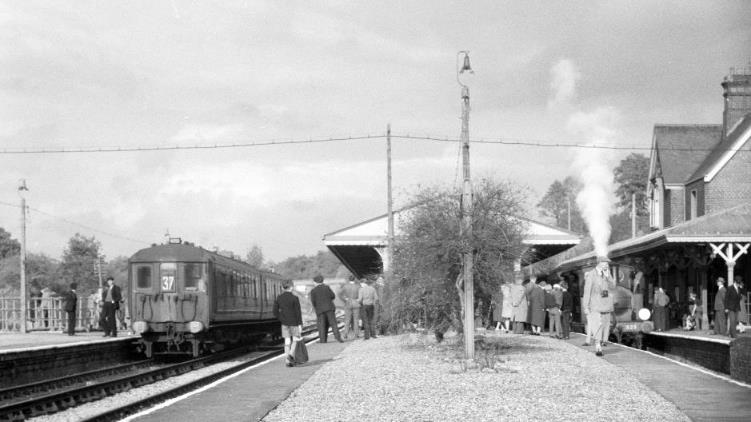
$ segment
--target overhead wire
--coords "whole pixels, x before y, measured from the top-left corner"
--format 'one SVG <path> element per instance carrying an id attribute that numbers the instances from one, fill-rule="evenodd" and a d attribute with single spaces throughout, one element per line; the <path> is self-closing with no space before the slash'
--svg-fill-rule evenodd
<path id="1" fill-rule="evenodd" d="M 147 241 L 116 234 L 96 228 L 61 217 L 38 209 L 33 207 L 27 206 L 26 208 L 31 211 L 59 220 L 63 221 L 66 223 L 114 238 L 148 245 L 152 243 Z M 8 206 L 16 208 L 20 208 L 20 205 L 11 203 L 4 201 L 0 201 L 0 205 Z"/>
<path id="2" fill-rule="evenodd" d="M 0 148 L 0 155 L 45 154 L 100 153 L 146 152 L 244 148 L 279 145 L 309 144 L 373 140 L 386 139 L 386 134 L 320 138 L 296 139 L 277 139 L 253 141 L 215 143 L 211 144 L 179 145 L 127 146 L 64 147 L 36 148 Z M 479 138 L 471 139 L 469 143 L 478 144 L 490 144 L 514 146 L 550 148 L 571 148 L 646 151 L 653 150 L 652 146 L 602 144 L 585 142 L 550 142 L 542 140 L 497 137 L 499 138 Z M 459 138 L 428 135 L 392 134 L 392 139 L 417 140 L 436 142 L 460 142 Z M 676 146 L 660 146 L 661 151 L 682 151 L 691 152 L 714 151 L 718 148 L 700 148 Z M 730 150 L 729 147 L 721 150 Z"/>

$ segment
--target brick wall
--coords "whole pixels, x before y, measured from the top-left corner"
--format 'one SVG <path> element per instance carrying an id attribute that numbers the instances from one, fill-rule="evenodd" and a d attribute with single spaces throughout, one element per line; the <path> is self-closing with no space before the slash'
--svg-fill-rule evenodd
<path id="1" fill-rule="evenodd" d="M 733 157 L 705 187 L 706 213 L 711 213 L 732 207 L 739 204 L 751 202 L 751 140 L 733 156 Z"/>
<path id="2" fill-rule="evenodd" d="M 739 337 L 730 344 L 730 375 L 734 378 L 747 383 L 751 383 L 751 337 Z"/>
<path id="3" fill-rule="evenodd" d="M 679 337 L 666 336 L 654 333 L 644 335 L 643 343 L 647 350 L 660 354 L 685 360 L 715 371 L 731 375 L 729 346 L 727 344 L 687 338 Z M 747 360 L 746 365 L 751 364 Z"/>
<path id="4" fill-rule="evenodd" d="M 667 191 L 670 196 L 669 207 L 669 219 L 666 219 L 666 227 L 673 226 L 685 221 L 684 206 L 684 189 L 671 189 Z"/>
<path id="5" fill-rule="evenodd" d="M 685 206 L 684 211 L 686 217 L 689 217 L 691 214 L 691 195 L 692 191 L 697 191 L 697 214 L 694 218 L 702 216 L 706 213 L 704 212 L 705 204 L 705 196 L 704 183 L 703 179 L 700 179 L 686 186 L 684 199 Z"/>

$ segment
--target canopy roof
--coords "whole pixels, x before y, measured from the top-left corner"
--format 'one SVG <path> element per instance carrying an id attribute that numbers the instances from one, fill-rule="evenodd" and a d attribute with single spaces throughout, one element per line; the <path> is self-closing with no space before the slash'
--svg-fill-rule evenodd
<path id="1" fill-rule="evenodd" d="M 636 254 L 655 249 L 668 244 L 740 242 L 751 242 L 751 204 L 743 204 L 735 207 L 687 221 L 683 223 L 639 237 L 615 243 L 609 246 L 608 255 L 611 259 Z M 578 250 L 579 254 L 572 256 L 575 248 L 528 266 L 524 269 L 529 272 L 537 274 L 552 271 L 563 271 L 591 264 L 597 258 L 590 244 L 588 251 Z"/>
<path id="2" fill-rule="evenodd" d="M 384 214 L 363 222 L 323 235 L 323 242 L 353 274 L 359 277 L 369 274 L 380 273 L 383 269 L 382 259 L 379 250 L 383 251 L 388 246 L 388 214 Z M 582 237 L 574 232 L 569 231 L 522 217 L 517 217 L 527 228 L 527 233 L 524 237 L 523 243 L 535 249 L 537 255 L 548 256 L 558 253 L 579 243 Z M 394 211 L 395 238 L 400 235 L 399 228 L 401 222 L 417 206 L 411 206 Z"/>

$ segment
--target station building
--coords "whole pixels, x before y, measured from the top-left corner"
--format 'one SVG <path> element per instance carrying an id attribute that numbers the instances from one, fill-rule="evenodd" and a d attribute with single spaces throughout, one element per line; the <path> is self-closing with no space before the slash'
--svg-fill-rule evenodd
<path id="1" fill-rule="evenodd" d="M 672 324 L 679 324 L 682 310 L 687 304 L 689 293 L 696 292 L 702 301 L 704 328 L 712 316 L 717 277 L 732 279 L 739 275 L 748 290 L 751 279 L 751 261 L 749 255 L 751 244 L 751 66 L 741 69 L 732 69 L 722 82 L 724 105 L 722 123 L 714 125 L 699 124 L 655 125 L 653 134 L 647 195 L 649 202 L 650 222 L 653 231 L 643 236 L 609 245 L 609 256 L 618 267 L 631 269 L 630 274 L 618 274 L 620 285 L 631 290 L 642 306 L 651 307 L 655 289 L 660 286 L 670 295 L 674 312 Z M 582 246 L 525 267 L 524 271 L 529 274 L 568 279 L 575 287 L 583 282 L 583 273 L 596 259 L 589 242 L 582 242 Z M 741 321 L 749 323 L 749 297 L 741 314 Z"/>

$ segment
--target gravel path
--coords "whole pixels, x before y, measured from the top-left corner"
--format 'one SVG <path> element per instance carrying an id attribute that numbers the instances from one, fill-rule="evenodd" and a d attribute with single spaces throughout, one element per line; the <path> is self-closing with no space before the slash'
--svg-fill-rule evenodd
<path id="1" fill-rule="evenodd" d="M 481 368 L 464 370 L 460 365 L 461 348 L 431 344 L 429 338 L 414 334 L 379 338 L 374 340 L 354 342 L 333 361 L 322 368 L 262 420 L 267 422 L 308 420 L 315 421 L 492 421 L 498 420 L 525 421 L 587 420 L 592 421 L 690 421 L 673 404 L 643 385 L 623 370 L 577 347 L 545 337 L 505 335 L 499 339 L 502 348 L 498 359 L 478 349 L 477 353 Z"/>

